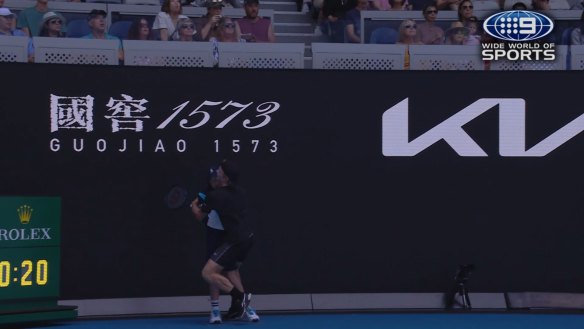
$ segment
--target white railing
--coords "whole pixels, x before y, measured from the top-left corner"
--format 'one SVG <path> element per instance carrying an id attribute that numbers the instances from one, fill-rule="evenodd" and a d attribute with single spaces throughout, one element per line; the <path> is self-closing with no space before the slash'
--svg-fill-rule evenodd
<path id="1" fill-rule="evenodd" d="M 97 40 L 93 39 L 61 38 L 34 37 L 33 42 L 35 49 L 35 62 L 40 63 L 79 64 L 106 65 L 119 65 L 118 53 L 120 45 L 120 41 L 116 40 Z"/>
<path id="2" fill-rule="evenodd" d="M 484 66 L 481 58 L 479 46 L 449 45 L 435 46 L 437 45 L 411 45 L 409 49 L 410 59 L 410 69 L 415 70 L 483 70 Z"/>
<path id="3" fill-rule="evenodd" d="M 0 37 L 0 62 L 28 62 L 28 52 L 29 38 L 25 37 Z"/>
<path id="4" fill-rule="evenodd" d="M 584 45 L 574 45 L 570 47 L 571 53 L 571 70 L 584 70 Z"/>
<path id="5" fill-rule="evenodd" d="M 219 59 L 219 67 L 232 68 L 260 68 L 283 69 L 300 69 L 304 68 L 304 57 L 305 43 L 218 43 Z"/>
<path id="6" fill-rule="evenodd" d="M 314 43 L 312 44 L 313 64 L 313 69 L 320 69 L 359 70 L 404 70 L 404 65 L 405 53 L 406 47 L 402 45 L 357 44 Z"/>
<path id="7" fill-rule="evenodd" d="M 124 64 L 132 66 L 162 66 L 185 67 L 213 67 L 213 61 L 212 48 L 209 42 L 178 42 L 123 40 L 124 52 Z"/>

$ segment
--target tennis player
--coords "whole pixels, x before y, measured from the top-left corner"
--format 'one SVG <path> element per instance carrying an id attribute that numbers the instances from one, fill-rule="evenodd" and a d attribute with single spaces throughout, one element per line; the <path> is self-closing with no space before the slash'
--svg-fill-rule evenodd
<path id="1" fill-rule="evenodd" d="M 211 258 L 214 252 L 223 244 L 225 233 L 222 223 L 218 214 L 215 210 L 211 210 L 207 216 L 203 221 L 206 225 L 206 252 L 207 260 Z M 210 296 L 211 310 L 209 320 L 209 324 L 218 324 L 222 323 L 221 313 L 219 305 L 220 291 L 217 287 L 211 284 L 210 286 Z M 241 281 L 239 269 L 236 265 L 232 267 L 225 267 L 223 271 L 231 282 L 237 287 L 243 287 Z M 209 185 L 205 193 L 207 194 L 211 191 L 219 187 L 219 181 L 217 178 L 217 174 L 219 167 L 216 166 L 209 169 Z M 243 320 L 254 322 L 260 321 L 260 318 L 251 306 L 247 306 Z"/>
<path id="2" fill-rule="evenodd" d="M 238 270 L 253 245 L 253 234 L 245 218 L 246 204 L 246 198 L 243 189 L 236 185 L 239 175 L 239 170 L 233 162 L 223 160 L 217 170 L 216 176 L 216 187 L 202 201 L 198 196 L 191 204 L 191 209 L 196 219 L 200 221 L 204 220 L 212 210 L 216 211 L 224 229 L 224 241 L 213 253 L 203 268 L 202 276 L 208 283 L 231 295 L 232 299 L 231 306 L 226 315 L 226 319 L 242 319 L 251 300 L 251 293 L 246 293 L 240 279 L 235 279 L 240 276 Z"/>

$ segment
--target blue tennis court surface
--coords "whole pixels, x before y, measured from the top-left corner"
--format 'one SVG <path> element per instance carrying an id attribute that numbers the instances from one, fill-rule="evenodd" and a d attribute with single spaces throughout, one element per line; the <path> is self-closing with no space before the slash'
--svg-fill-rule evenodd
<path id="1" fill-rule="evenodd" d="M 207 316 L 173 317 L 160 317 L 96 320 L 78 320 L 69 322 L 55 323 L 49 326 L 38 326 L 34 328 L 69 329 L 131 329 L 162 329 L 183 328 L 214 327 L 224 329 L 234 328 L 281 329 L 414 329 L 549 329 L 584 329 L 584 314 L 537 314 L 515 313 L 496 314 L 474 313 L 470 314 L 458 313 L 427 314 L 413 313 L 404 314 L 370 313 L 358 313 L 356 314 L 309 314 L 263 315 L 260 322 L 254 323 L 238 321 L 225 322 L 219 325 L 207 324 Z"/>

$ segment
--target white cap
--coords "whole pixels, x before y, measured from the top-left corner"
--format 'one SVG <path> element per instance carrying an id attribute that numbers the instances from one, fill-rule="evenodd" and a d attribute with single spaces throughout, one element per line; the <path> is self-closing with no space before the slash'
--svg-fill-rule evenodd
<path id="1" fill-rule="evenodd" d="M 14 14 L 7 8 L 4 7 L 0 8 L 0 16 L 14 16 Z"/>

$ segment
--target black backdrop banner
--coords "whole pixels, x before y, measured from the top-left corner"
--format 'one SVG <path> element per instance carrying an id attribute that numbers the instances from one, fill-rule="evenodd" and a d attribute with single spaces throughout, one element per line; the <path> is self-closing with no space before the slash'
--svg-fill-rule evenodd
<path id="1" fill-rule="evenodd" d="M 204 229 L 184 207 L 172 211 L 163 203 L 166 192 L 177 183 L 188 187 L 191 194 L 204 188 L 207 168 L 225 158 L 235 159 L 242 168 L 241 184 L 248 192 L 251 219 L 257 236 L 256 246 L 242 270 L 246 286 L 255 293 L 439 292 L 449 290 L 457 264 L 474 263 L 477 267 L 469 286 L 476 292 L 531 291 L 584 292 L 584 208 L 582 128 L 577 119 L 584 113 L 580 95 L 581 72 L 370 72 L 182 69 L 1 64 L 5 79 L 0 104 L 1 195 L 61 196 L 62 200 L 62 299 L 197 295 L 207 295 L 207 286 L 200 277 L 204 256 Z"/>

